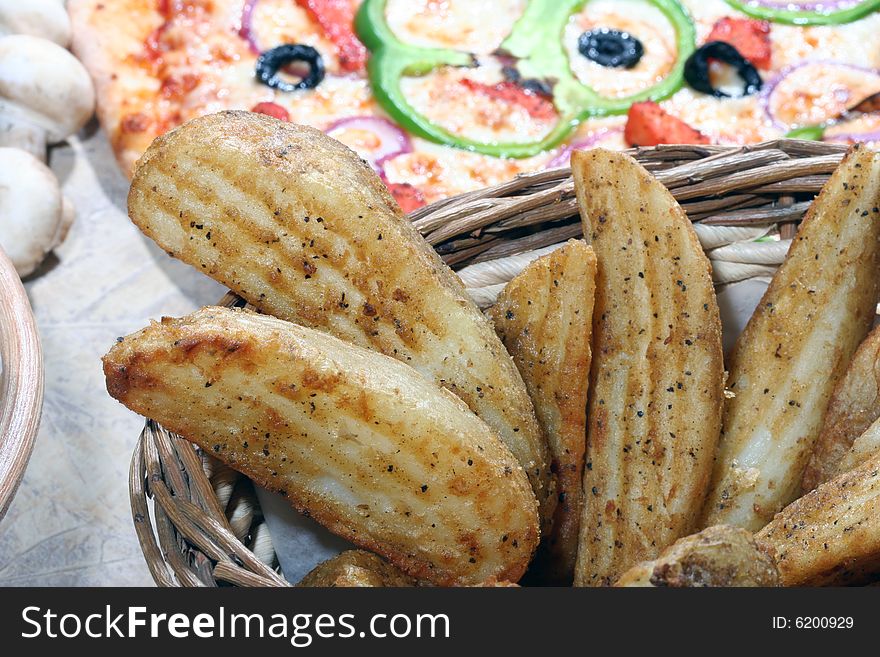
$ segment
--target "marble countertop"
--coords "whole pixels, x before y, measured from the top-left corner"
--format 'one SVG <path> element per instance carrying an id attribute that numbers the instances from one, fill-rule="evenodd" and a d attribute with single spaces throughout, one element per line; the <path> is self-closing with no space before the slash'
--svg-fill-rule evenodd
<path id="1" fill-rule="evenodd" d="M 105 389 L 100 359 L 117 337 L 138 329 L 159 316 L 184 314 L 220 298 L 224 290 L 219 285 L 162 252 L 130 223 L 125 212 L 128 183 L 117 167 L 104 134 L 94 124 L 72 141 L 51 151 L 50 164 L 77 210 L 76 222 L 65 242 L 25 284 L 41 332 L 45 363 L 45 401 L 40 431 L 24 480 L 5 518 L 0 523 L 0 585 L 15 586 L 153 585 L 134 531 L 129 505 L 127 481 L 129 461 L 144 421 L 109 397 Z"/>

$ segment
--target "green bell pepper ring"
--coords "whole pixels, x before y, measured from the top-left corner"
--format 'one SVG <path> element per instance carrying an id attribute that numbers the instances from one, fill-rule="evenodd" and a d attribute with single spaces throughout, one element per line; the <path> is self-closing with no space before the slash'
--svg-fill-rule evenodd
<path id="1" fill-rule="evenodd" d="M 633 103 L 645 100 L 659 100 L 670 96 L 682 86 L 684 62 L 695 49 L 695 29 L 688 13 L 677 0 L 647 0 L 663 13 L 675 29 L 678 58 L 668 76 L 656 85 L 628 97 L 606 98 L 580 82 L 572 73 L 562 42 L 562 34 L 569 17 L 590 0 L 532 0 L 499 50 L 517 58 L 517 66 L 523 77 L 550 81 L 553 85 L 553 103 L 559 115 L 558 122 L 543 139 L 529 142 L 482 142 L 452 133 L 434 123 L 411 105 L 401 87 L 401 77 L 423 75 L 443 66 L 474 67 L 475 61 L 471 54 L 447 49 L 411 46 L 400 41 L 389 27 L 385 14 L 387 0 L 365 0 L 356 16 L 355 27 L 361 40 L 372 53 L 367 68 L 375 97 L 384 110 L 402 126 L 413 134 L 438 143 L 497 157 L 522 158 L 533 156 L 560 144 L 584 118 L 626 113 Z"/>
<path id="2" fill-rule="evenodd" d="M 813 141 L 820 141 L 824 138 L 825 126 L 823 125 L 810 125 L 793 129 L 786 134 L 784 138 L 791 139 L 797 139 Z"/>
<path id="3" fill-rule="evenodd" d="M 724 0 L 733 8 L 753 18 L 761 19 L 779 23 L 802 26 L 825 26 L 849 23 L 864 17 L 880 8 L 880 0 L 865 0 L 854 6 L 835 11 L 825 12 L 770 7 L 741 0 Z"/>

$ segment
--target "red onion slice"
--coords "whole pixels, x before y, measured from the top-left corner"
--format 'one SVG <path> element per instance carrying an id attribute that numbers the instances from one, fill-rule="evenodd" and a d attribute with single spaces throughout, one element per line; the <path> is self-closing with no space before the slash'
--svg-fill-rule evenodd
<path id="1" fill-rule="evenodd" d="M 395 124 L 385 118 L 369 116 L 359 116 L 340 119 L 332 123 L 324 132 L 331 137 L 344 130 L 360 130 L 374 135 L 378 140 L 378 146 L 367 152 L 360 152 L 359 155 L 368 161 L 375 170 L 381 174 L 384 163 L 392 158 L 402 154 L 412 152 L 412 144 L 408 135 Z"/>
<path id="2" fill-rule="evenodd" d="M 576 150 L 585 150 L 591 148 L 597 144 L 614 135 L 623 133 L 624 127 L 613 127 L 598 130 L 586 138 L 576 140 L 562 147 L 560 151 L 545 165 L 546 170 L 566 166 L 569 164 L 572 152 Z"/>
<path id="3" fill-rule="evenodd" d="M 239 37 L 243 39 L 247 42 L 252 53 L 259 54 L 262 52 L 257 42 L 253 27 L 253 20 L 254 12 L 259 0 L 245 0 L 242 11 L 238 33 Z"/>
<path id="4" fill-rule="evenodd" d="M 797 125 L 784 123 L 775 114 L 772 106 L 773 96 L 780 84 L 784 82 L 790 75 L 808 66 L 834 66 L 875 76 L 880 80 L 880 70 L 832 60 L 806 60 L 782 69 L 778 74 L 769 81 L 765 83 L 758 97 L 758 102 L 766 117 L 774 127 L 782 131 L 787 131 Z"/>

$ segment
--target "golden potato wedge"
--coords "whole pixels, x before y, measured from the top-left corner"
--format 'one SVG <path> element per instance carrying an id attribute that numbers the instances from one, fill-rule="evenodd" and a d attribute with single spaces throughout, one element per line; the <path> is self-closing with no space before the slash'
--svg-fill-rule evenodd
<path id="1" fill-rule="evenodd" d="M 666 189 L 628 155 L 599 149 L 572 154 L 572 169 L 585 234 L 594 248 L 598 263 L 595 299 L 586 463 L 584 475 L 584 502 L 575 579 L 576 585 L 609 585 L 634 564 L 657 557 L 662 550 L 693 529 L 706 492 L 719 435 L 724 380 L 720 319 L 707 259 L 688 218 Z"/>
<path id="2" fill-rule="evenodd" d="M 703 514 L 703 525 L 724 523 L 756 531 L 798 495 L 804 470 L 818 434 L 832 392 L 855 351 L 870 330 L 880 290 L 878 273 L 880 254 L 880 157 L 866 148 L 854 147 L 831 177 L 807 213 L 787 255 L 730 354 L 728 387 L 735 396 L 726 403 L 721 441 L 710 492 Z"/>
<path id="3" fill-rule="evenodd" d="M 591 247 L 582 241 L 573 240 L 553 252 L 532 262 L 517 276 L 506 285 L 489 314 L 502 341 L 513 358 L 525 382 L 550 449 L 552 471 L 556 474 L 559 499 L 550 533 L 545 535 L 536 562 L 530 570 L 542 581 L 563 584 L 571 584 L 578 545 L 578 531 L 583 504 L 582 480 L 586 439 L 586 408 L 591 357 L 590 345 L 595 284 L 596 259 Z"/>
<path id="4" fill-rule="evenodd" d="M 854 441 L 869 429 L 870 425 L 880 417 L 880 327 L 873 330 L 857 349 L 846 371 L 833 390 L 818 438 L 811 454 L 802 479 L 802 491 L 809 491 L 851 467 L 842 470 L 841 461 L 854 445 Z"/>
<path id="5" fill-rule="evenodd" d="M 342 339 L 401 360 L 455 394 L 498 433 L 526 470 L 547 521 L 557 505 L 547 451 L 522 379 L 489 322 L 468 297 L 460 280 L 442 261 L 405 218 L 376 173 L 351 150 L 317 130 L 246 112 L 226 112 L 193 120 L 155 141 L 137 166 L 129 197 L 129 214 L 136 225 L 166 251 L 223 283 L 263 312 L 309 327 L 324 330 Z"/>
<path id="6" fill-rule="evenodd" d="M 614 586 L 620 587 L 779 587 L 779 572 L 767 546 L 757 543 L 750 532 L 724 525 L 708 527 L 698 533 L 680 539 L 667 549 L 655 560 L 641 563 L 624 573 Z"/>
<path id="7" fill-rule="evenodd" d="M 164 319 L 121 341 L 103 358 L 108 392 L 129 408 L 159 422 L 267 488 L 285 495 L 294 507 L 358 546 L 378 553 L 411 576 L 441 584 L 473 584 L 493 577 L 516 580 L 522 575 L 538 542 L 537 505 L 525 474 L 493 430 L 469 410 L 462 401 L 402 363 L 319 332 L 255 313 L 210 307 L 181 319 Z"/>
<path id="8" fill-rule="evenodd" d="M 857 467 L 868 460 L 875 454 L 880 453 L 880 419 L 873 422 L 853 443 L 849 451 L 845 453 L 838 465 L 837 471 L 837 475 L 847 472 Z"/>
<path id="9" fill-rule="evenodd" d="M 860 584 L 872 580 L 880 570 L 880 454 L 876 454 L 860 466 L 827 482 L 788 505 L 764 528 L 758 532 L 757 539 L 773 547 L 783 584 L 789 586 Z"/>
<path id="10" fill-rule="evenodd" d="M 505 581 L 500 581 L 496 579 L 491 579 L 476 585 L 471 585 L 471 587 L 476 588 L 518 588 L 521 586 L 515 582 Z"/>
<path id="11" fill-rule="evenodd" d="M 298 587 L 412 587 L 417 585 L 416 581 L 377 555 L 361 550 L 348 550 L 318 565 L 297 584 Z"/>

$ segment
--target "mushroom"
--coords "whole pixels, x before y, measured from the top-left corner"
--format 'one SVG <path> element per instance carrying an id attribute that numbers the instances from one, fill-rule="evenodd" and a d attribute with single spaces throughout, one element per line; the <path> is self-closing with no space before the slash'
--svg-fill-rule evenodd
<path id="1" fill-rule="evenodd" d="M 62 195 L 58 181 L 53 173 L 44 163 L 25 151 L 13 148 L 0 148 L 0 245 L 12 261 L 19 275 L 23 277 L 33 272 L 49 252 L 63 241 L 73 219 L 73 208 Z"/>
<path id="2" fill-rule="evenodd" d="M 82 65 L 70 52 L 48 40 L 26 35 L 0 36 L 0 147 L 14 147 L 26 150 L 41 160 L 46 161 L 47 145 L 61 142 L 84 126 L 93 113 L 95 101 L 94 89 L 88 74 Z"/>
<path id="3" fill-rule="evenodd" d="M 0 36 L 11 34 L 25 34 L 48 39 L 63 47 L 68 47 L 71 37 L 71 24 L 63 0 L 0 0 Z"/>

